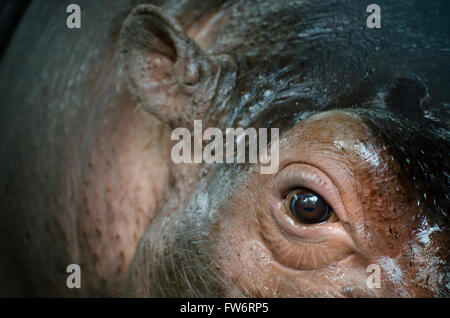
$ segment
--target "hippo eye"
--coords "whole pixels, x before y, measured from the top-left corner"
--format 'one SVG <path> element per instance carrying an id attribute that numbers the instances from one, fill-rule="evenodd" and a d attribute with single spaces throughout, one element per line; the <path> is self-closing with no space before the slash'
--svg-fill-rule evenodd
<path id="1" fill-rule="evenodd" d="M 305 189 L 297 189 L 292 191 L 287 195 L 286 200 L 287 209 L 291 211 L 294 216 L 301 222 L 307 224 L 312 224 L 324 222 L 326 220 L 331 216 L 332 210 L 325 200 L 317 194 L 309 190 Z"/>
<path id="2" fill-rule="evenodd" d="M 293 269 L 308 270 L 320 268 L 340 261 L 355 252 L 353 239 L 347 229 L 350 221 L 339 192 L 341 183 L 335 183 L 328 174 L 316 167 L 305 163 L 291 163 L 284 167 L 269 183 L 267 200 L 269 204 L 271 217 L 262 214 L 261 221 L 263 228 L 262 234 L 275 259 L 282 264 Z M 261 209 L 261 213 L 267 213 L 265 209 Z M 333 170 L 334 174 L 340 170 Z M 334 179 L 341 181 L 342 177 L 339 178 Z"/>

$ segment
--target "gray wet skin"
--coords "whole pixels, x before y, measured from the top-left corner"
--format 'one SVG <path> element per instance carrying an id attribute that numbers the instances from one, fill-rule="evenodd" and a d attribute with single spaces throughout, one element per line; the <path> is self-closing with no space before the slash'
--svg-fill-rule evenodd
<path id="1" fill-rule="evenodd" d="M 157 1 L 157 7 L 124 1 L 78 1 L 82 10 L 82 30 L 69 30 L 64 25 L 65 4 L 36 1 L 29 6 L 1 62 L 0 145 L 0 296 L 244 296 L 259 297 L 448 296 L 449 292 L 449 117 L 450 52 L 448 4 L 443 1 L 403 5 L 398 1 L 382 1 L 382 29 L 366 29 L 366 1 Z M 177 126 L 192 128 L 193 120 L 202 118 L 204 127 L 280 127 L 280 170 L 274 175 L 260 175 L 255 165 L 174 165 L 170 158 L 170 131 Z M 335 218 L 313 226 L 299 223 L 285 208 L 286 191 L 310 185 L 336 210 Z M 82 289 L 66 288 L 66 266 L 73 263 L 82 266 Z M 381 285 L 378 290 L 366 287 L 367 268 L 371 263 L 381 266 Z"/>

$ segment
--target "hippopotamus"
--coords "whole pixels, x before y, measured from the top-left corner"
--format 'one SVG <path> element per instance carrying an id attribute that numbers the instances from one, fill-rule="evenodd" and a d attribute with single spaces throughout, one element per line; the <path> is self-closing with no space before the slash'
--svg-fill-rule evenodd
<path id="1" fill-rule="evenodd" d="M 0 119 L 0 296 L 14 297 L 442 297 L 450 295 L 449 241 L 450 129 L 450 77 L 449 4 L 445 1 L 378 1 L 380 26 L 368 27 L 367 1 L 299 0 L 265 1 L 215 0 L 77 1 L 81 14 L 81 28 L 67 28 L 67 2 L 35 1 L 29 3 L 3 53 L 0 69 L 1 114 Z M 195 120 L 202 120 L 202 128 L 280 129 L 276 150 L 279 162 L 274 173 L 261 173 L 262 162 L 173 162 L 173 129 L 182 128 L 193 133 Z M 67 287 L 68 265 L 78 264 L 81 275 L 81 288 Z M 373 268 L 379 268 L 379 284 L 367 284 Z"/>

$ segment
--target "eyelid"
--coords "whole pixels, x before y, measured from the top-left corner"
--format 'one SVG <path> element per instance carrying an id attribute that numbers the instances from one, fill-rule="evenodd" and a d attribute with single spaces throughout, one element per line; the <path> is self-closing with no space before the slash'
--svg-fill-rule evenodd
<path id="1" fill-rule="evenodd" d="M 337 187 L 327 175 L 319 169 L 311 165 L 302 163 L 295 163 L 289 165 L 282 169 L 272 181 L 272 188 L 279 201 L 283 200 L 285 195 L 295 188 L 305 188 L 315 192 L 325 200 L 335 212 L 338 218 L 344 223 L 348 223 L 348 216 L 339 194 Z"/>
<path id="2" fill-rule="evenodd" d="M 327 175 L 318 168 L 306 163 L 293 163 L 284 167 L 268 184 L 268 200 L 272 217 L 262 218 L 263 234 L 265 240 L 272 251 L 275 259 L 281 264 L 293 269 L 302 270 L 312 270 L 333 264 L 355 253 L 357 248 L 350 234 L 343 224 L 348 218 L 336 185 Z M 304 188 L 315 192 L 327 202 L 334 211 L 339 220 L 335 222 L 324 222 L 316 224 L 303 224 L 294 220 L 292 213 L 288 213 L 285 204 L 285 197 L 291 191 L 299 188 Z"/>

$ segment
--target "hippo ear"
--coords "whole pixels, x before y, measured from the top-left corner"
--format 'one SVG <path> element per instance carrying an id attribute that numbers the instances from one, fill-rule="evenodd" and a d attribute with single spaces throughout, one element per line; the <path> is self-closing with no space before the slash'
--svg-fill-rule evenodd
<path id="1" fill-rule="evenodd" d="M 204 118 L 211 112 L 218 89 L 219 82 L 224 72 L 224 65 L 229 70 L 230 60 L 207 54 L 190 38 L 186 34 L 177 21 L 160 8 L 152 5 L 138 5 L 130 14 L 124 22 L 121 30 L 120 41 L 121 61 L 127 75 L 131 92 L 143 108 L 156 116 L 163 121 L 175 126 L 180 125 L 191 128 L 193 119 Z"/>

